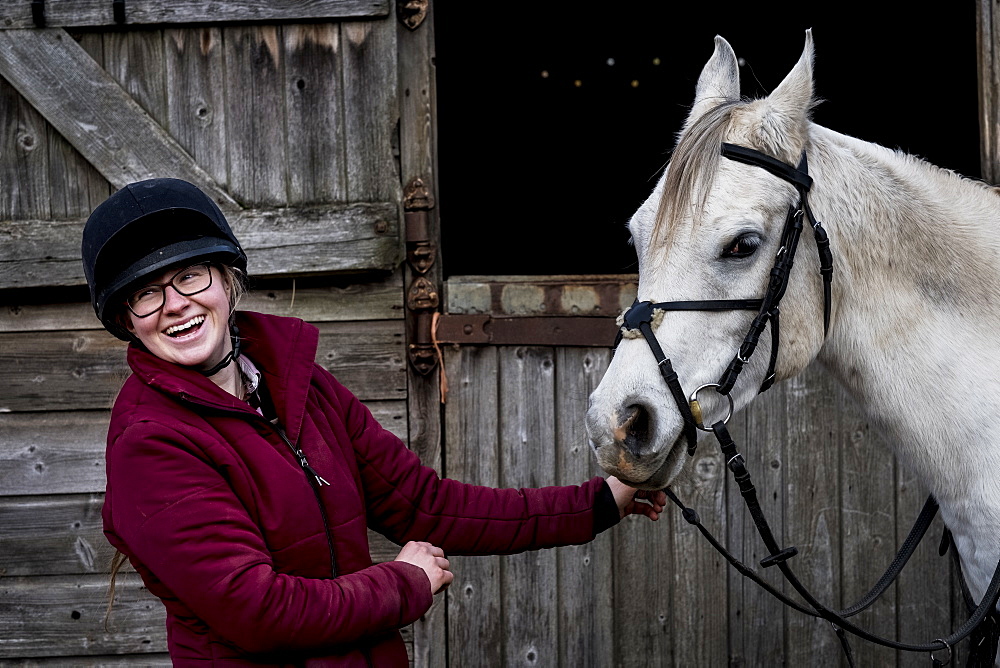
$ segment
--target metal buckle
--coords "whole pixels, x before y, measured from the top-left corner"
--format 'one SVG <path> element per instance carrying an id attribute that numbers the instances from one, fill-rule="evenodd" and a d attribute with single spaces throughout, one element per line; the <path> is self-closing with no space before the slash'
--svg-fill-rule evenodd
<path id="1" fill-rule="evenodd" d="M 937 637 L 936 641 L 940 642 L 944 645 L 948 652 L 947 657 L 943 662 L 934 655 L 941 650 L 940 649 L 931 651 L 930 656 L 932 663 L 936 666 L 946 666 L 951 663 L 953 655 L 951 646 L 943 639 Z"/>
<path id="2" fill-rule="evenodd" d="M 694 390 L 689 397 L 689 404 L 692 414 L 695 419 L 696 428 L 702 431 L 711 432 L 713 429 L 704 427 L 704 420 L 700 403 L 697 399 L 698 393 L 707 388 L 718 388 L 722 386 L 717 383 L 709 383 L 700 386 Z M 727 416 L 721 421 L 725 425 L 732 416 L 734 411 L 734 400 L 730 394 L 723 395 L 728 399 L 729 405 L 729 410 Z"/>

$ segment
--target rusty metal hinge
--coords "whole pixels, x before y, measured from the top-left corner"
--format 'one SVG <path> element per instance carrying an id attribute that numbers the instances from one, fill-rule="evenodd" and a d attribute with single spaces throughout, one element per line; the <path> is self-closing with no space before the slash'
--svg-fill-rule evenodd
<path id="1" fill-rule="evenodd" d="M 422 375 L 428 374 L 438 364 L 438 353 L 433 340 L 433 318 L 440 305 L 439 289 L 426 275 L 436 260 L 437 248 L 430 235 L 429 211 L 434 205 L 432 191 L 420 177 L 412 179 L 403 192 L 404 217 L 406 236 L 407 261 L 414 275 L 408 291 L 406 305 L 412 322 L 409 340 L 408 357 L 415 370 Z"/>
<path id="2" fill-rule="evenodd" d="M 426 17 L 428 8 L 428 0 L 396 0 L 396 7 L 398 20 L 410 30 L 414 30 L 421 25 Z"/>

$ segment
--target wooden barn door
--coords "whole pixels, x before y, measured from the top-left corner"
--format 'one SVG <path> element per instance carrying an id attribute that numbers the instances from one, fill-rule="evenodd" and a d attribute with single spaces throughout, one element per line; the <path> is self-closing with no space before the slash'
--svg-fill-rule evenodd
<path id="1" fill-rule="evenodd" d="M 0 407 L 0 664 L 167 665 L 163 609 L 132 572 L 121 576 L 109 626 L 104 625 L 110 549 L 102 535 L 100 514 L 105 483 L 103 450 L 110 406 L 126 375 L 124 344 L 106 333 L 92 314 L 80 260 L 81 231 L 88 212 L 123 184 L 151 177 L 180 177 L 196 183 L 219 202 L 248 253 L 253 291 L 244 308 L 300 317 L 320 327 L 319 361 L 358 395 L 382 423 L 416 448 L 430 465 L 439 466 L 436 398 L 430 399 L 435 373 L 415 373 L 408 362 L 405 291 L 416 274 L 434 277 L 436 269 L 404 267 L 403 192 L 410 182 L 433 184 L 431 26 L 417 2 L 398 7 L 389 0 L 318 0 L 306 3 L 238 2 L 77 2 L 73 0 L 6 2 L 0 10 Z M 418 664 L 443 663 L 444 619 L 403 630 Z M 375 538 L 372 555 L 378 560 L 393 558 L 397 548 Z"/>

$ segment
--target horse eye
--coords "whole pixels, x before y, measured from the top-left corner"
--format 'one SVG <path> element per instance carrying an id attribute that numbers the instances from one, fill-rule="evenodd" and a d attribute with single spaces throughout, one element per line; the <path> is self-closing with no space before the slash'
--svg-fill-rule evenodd
<path id="1" fill-rule="evenodd" d="M 739 236 L 725 247 L 721 255 L 722 258 L 743 258 L 748 257 L 757 251 L 761 244 L 760 238 L 752 234 L 744 234 Z"/>

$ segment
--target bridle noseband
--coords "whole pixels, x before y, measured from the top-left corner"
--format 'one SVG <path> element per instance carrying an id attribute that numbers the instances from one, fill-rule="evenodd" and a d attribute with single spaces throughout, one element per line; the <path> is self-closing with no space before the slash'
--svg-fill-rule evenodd
<path id="1" fill-rule="evenodd" d="M 771 348 L 768 369 L 759 392 L 764 392 L 773 385 L 779 345 L 779 304 L 785 293 L 802 229 L 804 216 L 808 216 L 816 240 L 824 286 L 824 335 L 829 330 L 833 260 L 827 233 L 809 207 L 807 196 L 812 184 L 804 151 L 798 167 L 794 167 L 756 150 L 723 142 L 721 155 L 735 161 L 759 167 L 788 182 L 796 188 L 799 198 L 797 204 L 789 207 L 781 237 L 781 241 L 763 299 L 679 301 L 654 303 L 637 301 L 622 315 L 618 335 L 614 344 L 616 348 L 623 336 L 633 336 L 636 331 L 644 337 L 653 353 L 662 376 L 667 384 L 684 421 L 683 431 L 688 445 L 688 453 L 694 455 L 698 428 L 710 432 L 692 413 L 691 404 L 697 402 L 697 391 L 689 398 L 685 395 L 670 361 L 663 352 L 653 333 L 657 312 L 676 311 L 710 311 L 753 310 L 757 313 L 739 349 L 714 387 L 719 394 L 728 395 L 756 348 L 760 337 L 769 322 L 771 326 Z"/>

